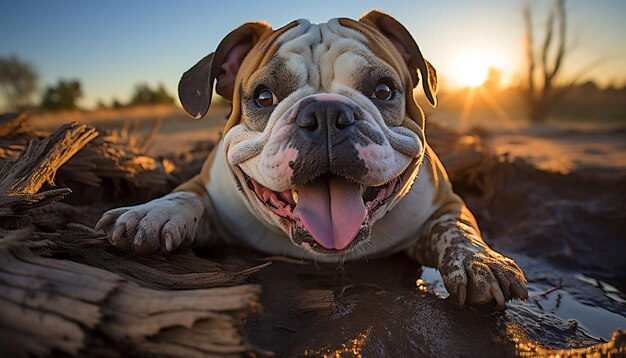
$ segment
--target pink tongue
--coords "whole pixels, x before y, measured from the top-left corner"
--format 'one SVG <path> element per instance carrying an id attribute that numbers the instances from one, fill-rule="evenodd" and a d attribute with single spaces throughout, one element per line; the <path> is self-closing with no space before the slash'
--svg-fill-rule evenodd
<path id="1" fill-rule="evenodd" d="M 351 183 L 343 179 L 333 177 L 329 179 L 319 179 L 312 183 L 299 188 L 298 193 L 299 200 L 294 212 L 301 220 L 304 227 L 312 236 L 315 241 L 325 248 L 341 250 L 347 247 L 355 238 L 367 214 L 367 211 L 361 196 L 359 185 Z"/>

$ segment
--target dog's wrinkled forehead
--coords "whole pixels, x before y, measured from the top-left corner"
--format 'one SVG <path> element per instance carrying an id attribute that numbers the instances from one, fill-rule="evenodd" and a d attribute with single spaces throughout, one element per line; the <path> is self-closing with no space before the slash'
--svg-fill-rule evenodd
<path id="1" fill-rule="evenodd" d="M 398 77 L 408 74 L 401 64 L 401 58 L 394 58 L 391 47 L 378 46 L 372 46 L 372 41 L 365 34 L 343 24 L 340 18 L 334 18 L 325 23 L 313 24 L 304 18 L 294 21 L 297 25 L 290 28 L 274 39 L 274 46 L 262 46 L 267 48 L 276 47 L 276 52 L 271 55 L 267 54 L 258 66 L 259 70 L 251 74 L 250 78 L 241 80 L 246 84 L 250 84 L 259 77 L 273 76 L 280 77 L 280 87 L 299 87 L 307 85 L 318 91 L 332 91 L 333 81 L 348 85 L 360 80 L 360 74 L 367 75 L 363 71 L 355 73 L 355 69 L 366 69 L 368 65 L 383 68 L 394 73 Z"/>
<path id="2" fill-rule="evenodd" d="M 355 66 L 364 61 L 364 55 L 371 56 L 371 52 L 366 46 L 367 39 L 364 35 L 353 29 L 341 25 L 338 19 L 332 19 L 326 23 L 312 24 L 307 20 L 300 19 L 297 26 L 286 32 L 277 39 L 280 46 L 277 52 L 278 58 L 283 59 L 286 67 L 290 72 L 298 74 L 300 84 L 308 83 L 315 87 L 328 87 L 334 75 L 347 73 L 334 65 L 351 63 Z M 349 61 L 337 61 L 337 58 L 342 56 Z"/>

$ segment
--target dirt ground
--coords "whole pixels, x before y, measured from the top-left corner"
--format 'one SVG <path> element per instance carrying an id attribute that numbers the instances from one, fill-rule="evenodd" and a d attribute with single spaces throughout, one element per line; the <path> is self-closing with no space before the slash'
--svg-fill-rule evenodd
<path id="1" fill-rule="evenodd" d="M 583 169 L 595 169 L 612 168 L 617 170 L 626 169 L 626 127 L 622 128 L 608 129 L 597 128 L 588 130 L 543 127 L 539 128 L 529 128 L 517 131 L 503 131 L 494 136 L 489 143 L 499 155 L 507 153 L 512 157 L 523 158 L 534 164 L 539 169 L 567 174 L 572 171 Z"/>
<path id="2" fill-rule="evenodd" d="M 400 255 L 382 259 L 347 263 L 342 268 L 264 258 L 252 253 L 238 253 L 243 259 L 256 263 L 272 260 L 274 264 L 252 277 L 252 282 L 261 284 L 263 313 L 248 320 L 246 330 L 250 340 L 260 352 L 273 351 L 278 356 L 315 356 L 339 354 L 346 356 L 502 356 L 548 354 L 559 349 L 575 349 L 608 341 L 618 328 L 626 328 L 626 239 L 622 229 L 626 216 L 626 129 L 577 129 L 544 126 L 512 130 L 504 129 L 476 131 L 498 159 L 483 173 L 496 190 L 490 195 L 460 178 L 453 178 L 453 183 L 477 217 L 488 243 L 497 250 L 515 259 L 524 270 L 528 278 L 530 298 L 525 302 L 511 302 L 506 312 L 490 312 L 475 308 L 462 308 L 446 299 L 447 294 L 436 270 L 421 267 Z M 199 142 L 217 139 L 228 110 L 219 108 L 210 118 L 195 121 L 175 111 L 133 117 L 140 131 L 146 131 L 157 118 L 162 118 L 160 130 L 150 150 L 153 155 L 183 154 Z M 119 128 L 124 121 L 107 119 L 97 123 Z M 39 122 L 41 127 L 56 127 L 55 119 Z"/>

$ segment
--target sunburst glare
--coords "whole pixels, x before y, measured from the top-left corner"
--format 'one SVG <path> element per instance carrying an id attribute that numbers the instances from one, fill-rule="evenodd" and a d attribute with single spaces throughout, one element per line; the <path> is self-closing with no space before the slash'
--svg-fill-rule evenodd
<path id="1" fill-rule="evenodd" d="M 450 78 L 458 87 L 476 87 L 482 85 L 487 78 L 490 67 L 501 67 L 502 62 L 499 57 L 495 52 L 484 49 L 478 49 L 465 52 L 460 52 L 458 58 L 455 62 L 450 72 Z"/>

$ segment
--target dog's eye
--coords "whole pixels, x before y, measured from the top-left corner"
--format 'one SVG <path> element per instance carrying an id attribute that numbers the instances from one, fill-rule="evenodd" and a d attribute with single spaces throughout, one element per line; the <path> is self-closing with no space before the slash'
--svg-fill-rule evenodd
<path id="1" fill-rule="evenodd" d="M 384 83 L 379 83 L 375 88 L 371 96 L 371 98 L 375 98 L 381 100 L 388 100 L 392 99 L 393 95 L 393 91 L 392 89 L 388 84 Z"/>
<path id="2" fill-rule="evenodd" d="M 262 107 L 266 107 L 279 104 L 278 103 L 278 99 L 277 98 L 271 90 L 267 89 L 262 89 L 264 90 L 260 91 L 256 97 L 256 102 L 258 106 Z"/>

